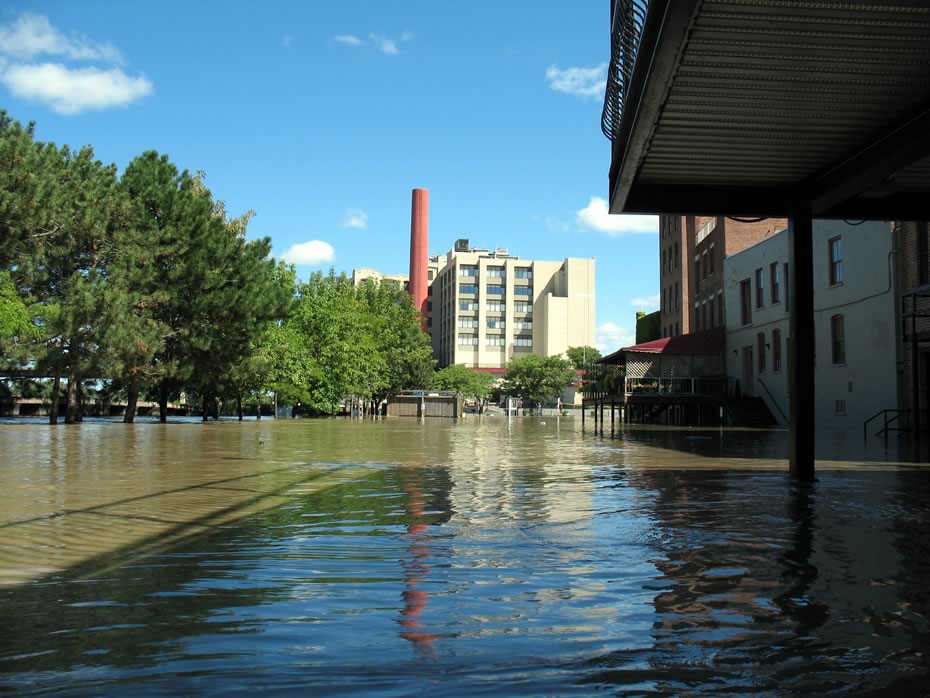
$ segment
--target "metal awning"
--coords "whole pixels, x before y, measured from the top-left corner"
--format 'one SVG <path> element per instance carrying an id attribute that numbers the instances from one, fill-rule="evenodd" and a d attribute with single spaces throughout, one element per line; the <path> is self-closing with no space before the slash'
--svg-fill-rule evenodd
<path id="1" fill-rule="evenodd" d="M 787 216 L 803 207 L 819 218 L 930 219 L 930 3 L 925 0 L 864 1 L 775 0 L 614 0 L 612 10 L 612 59 L 603 127 L 614 143 L 610 176 L 610 212 Z"/>

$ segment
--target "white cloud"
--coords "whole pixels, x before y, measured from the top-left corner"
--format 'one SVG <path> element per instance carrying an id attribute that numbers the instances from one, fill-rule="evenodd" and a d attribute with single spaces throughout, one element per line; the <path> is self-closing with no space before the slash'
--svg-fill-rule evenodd
<path id="1" fill-rule="evenodd" d="M 0 53 L 10 56 L 19 60 L 30 60 L 36 56 L 45 54 L 62 56 L 72 60 L 101 60 L 113 63 L 122 63 L 122 58 L 118 50 L 109 43 L 98 43 L 77 35 L 66 35 L 51 25 L 46 16 L 25 13 L 10 24 L 0 26 Z"/>
<path id="2" fill-rule="evenodd" d="M 152 93 L 153 85 L 147 78 L 127 76 L 119 67 L 102 70 L 94 67 L 80 68 L 71 68 L 55 63 L 37 64 L 11 64 L 0 73 L 0 82 L 16 97 L 43 103 L 60 114 L 73 115 L 85 110 L 97 110 L 127 105 Z"/>
<path id="3" fill-rule="evenodd" d="M 548 68 L 545 75 L 551 89 L 556 91 L 580 97 L 586 99 L 599 98 L 603 96 L 606 82 L 607 70 L 607 62 L 591 67 L 573 67 L 561 69 L 553 65 Z"/>
<path id="4" fill-rule="evenodd" d="M 377 35 L 372 33 L 369 36 L 374 45 L 383 53 L 387 55 L 395 55 L 399 54 L 399 50 L 396 41 L 388 37 Z"/>
<path id="5" fill-rule="evenodd" d="M 99 43 L 75 34 L 66 34 L 53 27 L 46 16 L 24 13 L 10 24 L 0 25 L 0 82 L 15 97 L 40 103 L 61 114 L 72 115 L 87 110 L 99 110 L 114 107 L 123 107 L 152 93 L 153 85 L 146 77 L 129 75 L 120 68 L 123 58 L 117 49 L 109 43 Z M 61 62 L 39 62 L 32 60 L 43 55 L 57 56 L 64 61 L 98 62 L 105 65 L 72 66 Z"/>
<path id="6" fill-rule="evenodd" d="M 635 344 L 635 333 L 612 322 L 606 322 L 596 328 L 596 341 L 595 345 L 598 350 L 605 354 L 611 353 L 623 347 L 630 346 Z"/>
<path id="7" fill-rule="evenodd" d="M 338 43 L 353 46 L 360 46 L 363 42 L 359 37 L 349 34 L 344 35 L 339 35 L 335 36 L 333 40 Z"/>
<path id="8" fill-rule="evenodd" d="M 285 262 L 290 264 L 314 266 L 333 261 L 335 256 L 333 247 L 329 243 L 319 240 L 312 240 L 307 242 L 292 245 L 281 257 Z"/>
<path id="9" fill-rule="evenodd" d="M 658 232 L 658 217 L 647 215 L 609 215 L 607 201 L 600 197 L 592 196 L 587 206 L 577 211 L 576 220 L 583 227 L 607 234 L 611 236 L 619 236 L 627 234 L 653 234 Z"/>
<path id="10" fill-rule="evenodd" d="M 364 210 L 352 208 L 346 210 L 343 219 L 342 225 L 344 227 L 360 229 L 367 229 L 368 225 L 368 215 Z"/>
<path id="11" fill-rule="evenodd" d="M 660 304 L 660 294 L 658 293 L 648 296 L 639 298 L 635 298 L 630 301 L 630 305 L 640 309 L 651 308 L 658 308 Z"/>

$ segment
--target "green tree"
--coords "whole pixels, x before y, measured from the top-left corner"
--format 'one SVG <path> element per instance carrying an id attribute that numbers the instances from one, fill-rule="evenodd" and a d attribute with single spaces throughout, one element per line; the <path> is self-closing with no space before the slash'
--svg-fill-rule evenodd
<path id="1" fill-rule="evenodd" d="M 433 389 L 457 392 L 467 397 L 475 399 L 480 405 L 479 411 L 483 412 L 496 380 L 494 376 L 490 374 L 473 370 L 461 364 L 452 364 L 434 373 L 432 384 Z"/>
<path id="2" fill-rule="evenodd" d="M 512 395 L 530 403 L 541 404 L 555 400 L 563 389 L 574 382 L 576 373 L 570 362 L 558 356 L 543 356 L 530 354 L 525 357 L 514 359 L 508 363 L 504 381 L 504 390 Z"/>
<path id="3" fill-rule="evenodd" d="M 365 324 L 374 341 L 376 352 L 382 356 L 385 370 L 371 387 L 371 395 L 378 400 L 403 389 L 427 388 L 432 380 L 435 364 L 430 337 L 421 330 L 419 314 L 414 307 L 409 294 L 399 284 L 388 281 L 378 284 L 368 279 L 355 291 L 367 314 Z"/>
<path id="4" fill-rule="evenodd" d="M 0 271 L 0 347 L 6 342 L 15 343 L 37 339 L 41 334 L 40 330 L 33 322 L 32 316 L 27 306 L 16 290 L 9 272 Z"/>
<path id="5" fill-rule="evenodd" d="M 576 347 L 569 347 L 565 353 L 567 358 L 576 369 L 585 369 L 602 357 L 601 352 L 594 347 L 588 346 L 580 346 Z"/>

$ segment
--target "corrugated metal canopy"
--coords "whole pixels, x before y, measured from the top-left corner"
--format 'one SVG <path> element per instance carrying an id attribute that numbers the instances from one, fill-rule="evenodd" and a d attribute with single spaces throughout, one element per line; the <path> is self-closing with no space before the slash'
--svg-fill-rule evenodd
<path id="1" fill-rule="evenodd" d="M 930 1 L 900 0 L 893 2 L 834 2 L 803 0 L 651 0 L 641 32 L 639 48 L 614 137 L 610 210 L 615 213 L 682 213 L 784 215 L 809 205 L 815 215 L 825 217 L 930 218 L 930 97 Z"/>

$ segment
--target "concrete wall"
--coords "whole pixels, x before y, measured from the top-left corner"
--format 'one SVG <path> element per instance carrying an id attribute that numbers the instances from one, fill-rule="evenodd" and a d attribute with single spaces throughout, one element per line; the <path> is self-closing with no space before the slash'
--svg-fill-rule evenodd
<path id="1" fill-rule="evenodd" d="M 853 226 L 840 221 L 817 220 L 813 226 L 814 264 L 815 345 L 802 353 L 808 360 L 816 361 L 815 382 L 817 425 L 861 430 L 863 422 L 881 409 L 897 407 L 895 277 L 892 261 L 893 239 L 889 223 L 871 222 Z M 753 366 L 751 392 L 763 398 L 781 424 L 789 411 L 787 351 L 791 294 L 783 267 L 789 260 L 789 236 L 786 230 L 724 260 L 727 331 L 726 359 L 728 376 L 741 382 L 742 391 L 746 393 L 743 348 L 752 347 Z M 828 241 L 837 235 L 842 238 L 844 277 L 841 283 L 830 286 Z M 845 363 L 834 365 L 832 360 L 831 317 L 839 314 L 845 318 Z M 740 281 L 750 281 L 752 314 L 749 325 L 741 325 Z M 776 262 L 781 275 L 780 302 L 772 303 L 770 265 Z M 764 270 L 763 308 L 756 307 L 755 270 Z M 775 371 L 773 329 L 780 331 L 781 368 Z M 759 332 L 765 337 L 765 371 L 759 371 Z"/>

